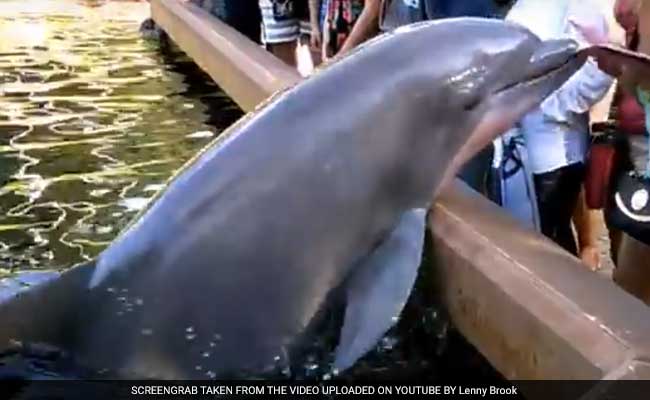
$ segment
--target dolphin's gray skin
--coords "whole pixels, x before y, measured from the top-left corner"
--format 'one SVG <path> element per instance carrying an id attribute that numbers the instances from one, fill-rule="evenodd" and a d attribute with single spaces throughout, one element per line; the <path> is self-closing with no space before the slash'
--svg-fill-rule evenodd
<path id="1" fill-rule="evenodd" d="M 290 90 L 280 94 L 241 121 L 184 168 L 147 211 L 98 258 L 97 264 L 80 267 L 0 307 L 1 341 L 11 338 L 46 341 L 71 350 L 90 366 L 115 370 L 125 375 L 182 379 L 222 376 L 239 370 L 260 371 L 300 354 L 300 346 L 323 307 L 335 294 L 344 294 L 348 304 L 335 364 L 341 370 L 355 363 L 395 321 L 415 279 L 423 238 L 425 210 L 444 180 L 455 175 L 459 165 L 555 90 L 580 66 L 573 41 L 541 42 L 522 27 L 492 20 L 466 18 L 422 23 L 401 29 L 373 41 Z"/>

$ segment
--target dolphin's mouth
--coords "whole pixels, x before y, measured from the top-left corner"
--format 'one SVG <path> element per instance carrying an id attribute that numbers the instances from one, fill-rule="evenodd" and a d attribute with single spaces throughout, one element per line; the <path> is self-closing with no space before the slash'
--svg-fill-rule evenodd
<path id="1" fill-rule="evenodd" d="M 530 64 L 523 79 L 517 80 L 497 90 L 494 94 L 499 94 L 524 86 L 531 86 L 556 74 L 573 65 L 577 61 L 579 56 L 577 43 L 571 40 L 550 40 L 543 43 L 532 55 L 530 59 Z"/>
<path id="2" fill-rule="evenodd" d="M 501 94 L 520 87 L 529 86 L 536 84 L 561 71 L 573 64 L 573 62 L 578 59 L 577 54 L 560 65 L 552 69 L 543 72 L 538 75 L 536 75 L 529 77 L 524 81 L 514 82 L 497 90 L 494 94 Z"/>

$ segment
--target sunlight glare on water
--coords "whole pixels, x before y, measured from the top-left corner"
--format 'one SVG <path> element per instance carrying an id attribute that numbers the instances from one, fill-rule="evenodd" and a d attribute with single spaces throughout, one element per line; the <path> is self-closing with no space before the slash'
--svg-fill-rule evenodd
<path id="1" fill-rule="evenodd" d="M 16 270 L 35 269 L 64 269 L 98 254 L 163 185 L 172 173 L 240 115 L 240 110 L 191 62 L 179 52 L 160 52 L 155 43 L 148 43 L 139 37 L 138 24 L 149 15 L 148 3 L 57 0 L 0 1 L 0 91 L 0 277 Z"/>

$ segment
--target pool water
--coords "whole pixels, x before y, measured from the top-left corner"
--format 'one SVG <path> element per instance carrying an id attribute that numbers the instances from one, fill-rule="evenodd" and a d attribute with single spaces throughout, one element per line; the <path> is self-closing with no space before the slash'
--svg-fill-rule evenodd
<path id="1" fill-rule="evenodd" d="M 242 114 L 237 106 L 183 54 L 159 49 L 157 44 L 141 40 L 138 30 L 139 24 L 148 14 L 148 3 L 54 0 L 0 1 L 0 91 L 0 277 L 22 270 L 64 269 L 97 255 L 185 161 Z"/>

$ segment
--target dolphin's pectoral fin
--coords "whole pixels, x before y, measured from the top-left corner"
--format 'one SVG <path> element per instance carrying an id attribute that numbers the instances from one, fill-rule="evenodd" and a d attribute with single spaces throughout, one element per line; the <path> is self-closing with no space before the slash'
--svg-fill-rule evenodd
<path id="1" fill-rule="evenodd" d="M 348 368 L 373 347 L 396 322 L 408 298 L 416 279 L 424 242 L 426 209 L 413 209 L 403 214 L 396 227 L 356 270 L 347 283 L 345 289 L 347 303 L 344 321 L 333 367 L 341 370 Z"/>

